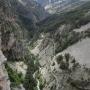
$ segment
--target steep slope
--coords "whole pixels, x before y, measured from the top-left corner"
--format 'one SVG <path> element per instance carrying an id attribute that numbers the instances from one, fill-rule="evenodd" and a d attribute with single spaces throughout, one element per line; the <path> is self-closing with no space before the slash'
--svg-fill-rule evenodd
<path id="1" fill-rule="evenodd" d="M 14 10 L 12 11 L 10 6 L 11 6 L 9 1 L 4 0 L 0 0 L 0 36 L 1 34 L 0 39 L 0 64 L 1 62 L 0 67 L 0 90 L 11 90 L 11 86 L 10 82 L 11 80 L 9 76 L 7 71 L 5 70 L 7 69 L 5 65 L 7 61 L 8 62 L 9 60 L 13 60 L 12 61 L 17 58 L 18 59 L 22 57 L 22 55 L 25 55 L 23 51 L 20 50 L 24 50 L 24 47 L 19 45 L 21 44 L 19 43 L 23 43 L 19 41 L 24 39 L 22 30 L 20 24 L 19 26 L 17 22 L 16 21 L 16 20 L 20 21 L 19 20 L 16 15 L 16 18 L 13 17 L 15 17 L 15 13 Z M 18 49 L 17 47 L 22 47 Z"/>
<path id="2" fill-rule="evenodd" d="M 10 6 L 14 8 L 12 9 L 16 9 L 16 13 L 17 13 L 22 16 L 27 18 L 30 19 L 35 22 L 39 21 L 43 19 L 47 16 L 47 14 L 44 9 L 44 8 L 40 6 L 40 5 L 33 0 L 11 0 L 10 2 L 12 6 Z"/>
<path id="3" fill-rule="evenodd" d="M 42 1 L 38 0 L 36 1 L 40 3 L 43 5 L 44 3 L 44 6 L 45 10 L 52 14 L 65 11 L 73 9 L 83 4 L 86 0 L 82 1 L 84 0 L 51 0 L 43 1 L 43 4 Z"/>
<path id="4" fill-rule="evenodd" d="M 59 25 L 66 24 L 71 24 L 72 28 L 73 30 L 73 28 L 77 28 L 81 26 L 82 25 L 84 25 L 88 23 L 90 19 L 89 18 L 89 14 L 90 16 L 89 11 L 90 11 L 89 8 L 90 10 L 89 4 L 90 6 L 90 2 L 88 2 L 84 4 L 79 7 L 78 7 L 73 10 L 72 10 L 65 12 L 52 15 L 39 23 L 36 25 L 39 25 L 41 30 L 42 31 L 46 32 L 55 30 L 61 26 Z"/>
<path id="5" fill-rule="evenodd" d="M 0 0 L 0 31 L 1 35 L 0 56 L 1 56 L 0 61 L 1 62 L 0 69 L 1 73 L 0 74 L 1 79 L 0 82 L 0 89 L 5 90 L 14 90 L 25 90 L 23 89 L 30 90 L 90 90 L 90 69 L 87 67 L 87 63 L 89 63 L 89 52 L 85 51 L 89 48 L 90 40 L 90 32 L 89 27 L 85 29 L 85 25 L 86 27 L 90 21 L 90 2 L 84 4 L 70 11 L 58 14 L 55 14 L 45 19 L 44 18 L 43 10 L 37 3 L 31 0 Z M 37 35 L 37 42 L 36 42 L 32 44 L 31 42 L 32 38 L 36 35 Z M 6 77 L 6 75 L 9 79 L 8 81 Z M 78 55 L 83 55 L 83 57 L 82 57 Z M 40 11 L 39 13 L 39 8 L 41 8 Z M 87 62 L 85 63 L 84 58 Z M 83 26 L 83 30 L 80 30 L 82 28 Z M 83 65 L 84 62 L 86 65 Z M 76 51 L 77 49 L 77 53 L 75 53 Z M 44 19 L 43 21 L 40 20 Z M 75 50 L 72 49 L 75 48 Z M 7 70 L 7 72 L 4 71 Z M 84 48 L 83 50 L 81 49 Z M 63 52 L 66 51 L 65 53 Z M 6 60 L 7 57 L 7 62 Z"/>
<path id="6" fill-rule="evenodd" d="M 70 11 L 59 14 L 55 14 L 41 22 L 37 24 L 40 28 L 40 33 L 41 33 L 40 37 L 36 43 L 35 46 L 35 48 L 31 50 L 31 54 L 32 53 L 40 58 L 39 62 L 41 66 L 39 70 L 40 76 L 44 78 L 43 79 L 42 81 L 45 81 L 44 85 L 42 90 L 89 90 L 90 88 L 90 83 L 89 75 L 90 65 L 89 58 L 90 60 L 89 54 L 90 54 L 89 50 L 90 44 L 90 30 L 89 26 L 90 20 L 90 12 L 89 14 L 90 8 L 90 2 L 88 2 Z M 39 78 L 37 82 L 41 82 Z"/>
<path id="7" fill-rule="evenodd" d="M 31 34 L 27 32 L 30 32 L 29 27 L 27 30 L 27 27 L 24 22 L 22 22 L 20 15 L 20 10 L 22 10 L 23 11 L 23 9 L 24 8 L 25 8 L 25 12 L 23 12 L 21 13 L 21 16 L 25 18 L 26 21 L 30 21 L 28 23 L 28 25 L 32 26 L 31 25 L 32 22 L 33 27 L 35 23 L 33 22 L 37 22 L 35 20 L 31 18 L 31 16 L 33 16 L 35 15 L 33 9 L 31 8 L 33 7 L 29 7 L 29 3 L 30 4 L 33 6 L 31 2 L 33 1 L 28 2 L 28 8 L 22 6 L 21 1 L 15 0 L 0 0 L 0 36 L 1 34 L 0 39 L 1 44 L 0 47 L 0 64 L 0 90 L 12 90 L 10 89 L 19 90 L 24 90 L 23 85 L 22 85 L 24 82 L 27 83 L 27 76 L 26 77 L 23 77 L 23 67 L 22 70 L 20 73 L 15 69 L 13 69 L 9 63 L 12 62 L 12 66 L 13 65 L 14 65 L 13 63 L 19 63 L 19 61 L 21 61 L 27 65 L 27 68 L 31 63 L 32 67 L 33 65 L 32 70 L 29 71 L 30 74 L 28 74 L 28 80 L 32 78 L 33 80 L 33 83 L 31 80 L 31 84 L 35 83 L 35 84 L 31 89 L 33 90 L 34 87 L 36 87 L 36 80 L 33 79 L 33 74 L 36 70 L 37 70 L 36 65 L 36 63 L 34 67 L 34 61 L 35 59 L 32 59 L 32 56 L 34 57 L 32 54 L 31 56 L 29 49 L 28 51 L 29 41 L 32 38 L 28 38 L 30 35 Z M 30 12 L 29 11 L 28 12 L 30 15 L 30 17 L 30 19 L 28 15 L 27 17 L 26 11 L 30 8 Z M 26 85 L 29 85 L 29 83 L 24 85 L 26 89 Z M 21 9 L 19 10 L 19 7 L 22 7 Z M 9 83 L 9 79 L 10 81 L 12 83 Z M 25 72 L 25 74 L 24 76 L 27 74 Z M 42 18 L 40 17 L 41 18 L 37 20 L 39 20 Z M 32 13 L 30 14 L 30 13 L 31 11 Z M 33 31 L 33 29 L 30 30 Z M 36 3 L 35 5 L 37 5 Z M 19 6 L 18 8 L 18 4 Z M 25 15 L 26 13 L 26 17 Z M 6 60 L 7 58 L 7 62 Z M 31 66 L 29 67 L 31 68 Z M 6 71 L 7 69 L 7 73 Z M 34 37 L 34 34 L 33 35 Z M 15 65 L 14 67 L 15 68 Z M 32 71 L 33 69 L 33 72 Z"/>

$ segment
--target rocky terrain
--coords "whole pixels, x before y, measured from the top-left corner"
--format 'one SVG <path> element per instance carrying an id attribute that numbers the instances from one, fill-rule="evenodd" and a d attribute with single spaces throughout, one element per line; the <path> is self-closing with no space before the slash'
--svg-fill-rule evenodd
<path id="1" fill-rule="evenodd" d="M 33 29 L 31 27 L 37 28 L 35 26 L 35 22 L 39 21 L 45 18 L 45 13 L 43 8 L 40 8 L 40 6 L 36 3 L 33 1 L 26 0 L 28 1 L 26 2 L 27 1 L 17 0 L 0 0 L 0 90 L 25 90 L 24 86 L 23 88 L 24 79 L 26 76 L 27 69 L 28 67 L 27 63 L 28 61 L 24 59 L 28 58 L 28 60 L 31 59 L 26 56 L 27 55 L 29 55 L 28 45 L 29 41 L 28 37 L 31 37 L 29 33 L 28 35 L 29 30 L 33 31 Z M 29 28 L 25 25 L 28 21 Z M 39 8 L 41 9 L 40 14 L 39 12 L 37 8 Z M 34 13 L 36 9 L 37 13 L 38 11 L 37 15 Z M 35 16 L 39 15 L 38 18 Z M 33 6 L 28 6 L 31 4 Z M 26 22 L 22 22 L 25 20 L 26 20 Z M 29 14 L 29 18 L 28 16 L 27 14 Z M 29 10 L 30 8 L 30 12 Z M 22 15 L 22 19 L 21 17 Z M 32 22 L 32 26 L 31 24 Z"/>
<path id="2" fill-rule="evenodd" d="M 38 49 L 42 46 L 40 46 L 40 41 L 39 43 L 40 39 L 38 42 L 39 44 L 30 52 L 34 54 L 35 55 L 39 55 L 40 60 L 39 60 L 41 67 L 39 72 L 41 73 L 44 81 L 45 81 L 45 85 L 43 89 L 44 90 L 79 90 L 77 89 L 82 90 L 88 90 L 90 89 L 89 78 L 90 78 L 89 75 L 90 71 L 89 73 L 89 68 L 90 64 L 89 59 L 90 58 L 89 55 L 90 40 L 89 38 L 85 38 L 87 39 L 84 39 L 74 45 L 73 45 L 66 49 L 62 52 L 59 53 L 55 55 L 55 46 L 53 44 L 52 40 L 48 41 L 51 43 L 42 50 Z M 88 84 L 85 84 L 86 82 Z M 83 82 L 84 84 L 82 84 Z M 45 39 L 46 41 L 46 38 Z"/>
<path id="3" fill-rule="evenodd" d="M 87 17 L 87 11 L 88 13 L 90 9 L 86 10 L 85 9 L 88 5 L 89 3 L 88 1 L 88 4 L 84 4 L 83 6 L 81 6 L 75 10 L 75 14 L 73 10 L 70 12 L 65 13 L 67 14 L 61 14 L 61 16 L 57 15 L 56 16 L 54 15 L 41 22 L 38 24 L 41 28 L 43 31 L 40 36 L 40 38 L 36 41 L 37 43 L 33 49 L 31 50 L 31 54 L 32 53 L 40 58 L 39 62 L 41 67 L 40 66 L 39 72 L 41 73 L 41 77 L 43 77 L 42 81 L 45 82 L 42 89 L 41 90 L 89 90 L 90 88 L 90 76 L 89 78 L 90 70 L 90 65 L 89 58 L 90 60 L 89 54 L 90 54 L 89 50 L 90 44 L 90 35 L 89 37 L 90 30 L 89 26 L 90 26 L 88 21 L 86 21 L 82 23 L 79 22 L 83 21 L 79 18 L 83 17 Z M 85 13 L 82 14 L 82 8 L 86 11 Z M 76 15 L 76 17 L 72 17 L 75 15 Z M 41 82 L 39 79 L 37 80 L 40 82 Z M 80 17 L 77 16 L 81 15 Z M 90 15 L 89 13 L 88 15 Z M 72 21 L 73 19 L 73 23 Z M 39 90 L 41 89 L 37 89 Z M 84 18 L 83 19 L 84 21 Z M 88 19 L 89 21 L 89 18 Z M 84 8 L 83 7 L 84 6 Z"/>
<path id="4" fill-rule="evenodd" d="M 45 8 L 45 10 L 51 14 L 54 14 L 60 12 L 58 13 L 65 11 L 76 8 L 77 7 L 84 3 L 85 3 L 86 0 L 42 0 L 44 1 L 40 0 L 35 0 L 38 2 Z"/>
<path id="5" fill-rule="evenodd" d="M 77 7 L 66 11 L 61 13 L 50 15 L 46 12 L 42 6 L 36 2 L 32 0 L 0 0 L 0 90 L 90 90 L 90 54 L 89 56 L 90 52 L 89 50 L 90 46 L 90 1 L 85 2 Z"/>

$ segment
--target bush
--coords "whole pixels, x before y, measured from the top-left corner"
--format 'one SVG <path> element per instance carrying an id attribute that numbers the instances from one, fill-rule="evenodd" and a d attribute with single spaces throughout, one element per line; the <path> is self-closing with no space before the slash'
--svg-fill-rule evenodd
<path id="1" fill-rule="evenodd" d="M 60 63 L 63 59 L 63 56 L 61 55 L 60 54 L 57 58 L 57 63 L 60 64 Z"/>
<path id="2" fill-rule="evenodd" d="M 65 57 L 67 63 L 68 61 L 69 63 L 70 55 L 69 53 L 65 53 Z"/>
<path id="3" fill-rule="evenodd" d="M 6 62 L 5 67 L 8 73 L 10 81 L 11 81 L 11 87 L 15 87 L 21 85 L 19 84 L 23 83 L 23 79 L 24 81 L 22 73 L 17 73 L 17 71 L 12 70 L 8 65 Z"/>
<path id="4" fill-rule="evenodd" d="M 55 42 L 57 43 L 56 46 L 55 52 L 56 54 L 62 51 L 71 45 L 74 44 L 80 40 L 81 40 L 82 37 L 83 39 L 83 35 L 81 33 L 73 31 L 67 31 L 67 29 L 63 31 L 60 35 L 56 35 L 55 38 Z"/>
<path id="5" fill-rule="evenodd" d="M 60 69 L 65 70 L 67 70 L 69 66 L 69 63 L 67 63 L 63 61 L 62 61 L 60 65 Z"/>
<path id="6" fill-rule="evenodd" d="M 56 30 L 62 25 L 65 24 L 71 24 L 72 26 L 72 30 L 75 28 L 80 27 L 80 26 L 88 23 L 89 21 L 90 23 L 90 16 L 86 16 L 85 18 L 85 14 L 89 11 L 90 7 L 90 2 L 87 2 L 89 3 L 84 3 L 86 4 L 82 5 L 81 6 L 74 9 L 70 11 L 58 14 L 55 14 L 49 17 L 42 21 L 37 24 L 40 28 L 40 32 L 44 32 L 42 31 L 47 32 L 48 32 Z"/>
<path id="7" fill-rule="evenodd" d="M 38 57 L 33 56 L 35 55 L 30 54 L 26 56 L 25 59 L 28 66 L 27 72 L 25 77 L 24 84 L 23 84 L 26 90 L 36 90 L 37 82 L 35 78 L 34 79 L 33 75 L 39 68 Z"/>

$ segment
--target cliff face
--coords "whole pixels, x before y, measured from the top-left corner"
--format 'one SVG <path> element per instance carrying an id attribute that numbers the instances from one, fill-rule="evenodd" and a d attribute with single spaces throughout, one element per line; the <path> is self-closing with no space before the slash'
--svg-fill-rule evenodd
<path id="1" fill-rule="evenodd" d="M 90 2 L 86 3 L 78 8 L 74 10 L 60 14 L 53 15 L 43 21 L 40 20 L 44 19 L 46 16 L 46 12 L 43 13 L 44 9 L 35 2 L 31 0 L 0 0 L 0 53 L 0 89 L 3 90 L 8 90 L 12 89 L 17 90 L 24 90 L 23 85 L 26 89 L 27 90 L 79 90 L 77 89 L 84 90 L 89 90 L 90 88 L 90 63 L 88 68 L 89 59 L 90 57 L 88 49 L 90 46 L 90 27 L 88 26 L 90 21 Z M 39 36 L 37 41 L 30 46 L 31 44 L 32 37 L 36 35 Z M 23 76 L 21 72 L 20 71 L 24 72 L 24 77 L 21 76 Z M 39 21 L 41 21 L 40 23 L 36 23 Z M 83 65 L 83 63 L 85 64 L 87 65 Z M 16 67 L 14 66 L 17 65 Z M 24 84 L 22 85 L 23 82 Z"/>
<path id="2" fill-rule="evenodd" d="M 47 17 L 47 13 L 45 11 L 43 7 L 42 7 L 37 3 L 33 0 L 18 0 L 16 1 L 11 1 L 12 5 L 16 7 L 13 8 L 16 8 L 16 12 L 20 15 L 26 18 L 30 19 L 35 22 L 45 19 Z"/>
<path id="3" fill-rule="evenodd" d="M 5 63 L 7 59 L 4 55 L 2 51 L 0 49 L 0 90 L 10 90 L 10 83 L 7 71 L 6 70 L 4 64 Z"/>
<path id="4" fill-rule="evenodd" d="M 90 26 L 89 28 L 90 20 L 90 12 L 89 14 L 88 12 L 90 11 L 90 2 L 88 2 L 79 7 L 68 12 L 63 13 L 59 15 L 60 14 L 53 15 L 40 23 L 39 26 L 40 24 L 42 32 L 40 36 L 40 37 L 36 43 L 37 43 L 34 49 L 31 50 L 31 54 L 32 53 L 40 58 L 39 61 L 41 68 L 40 66 L 39 72 L 42 78 L 44 79 L 41 81 L 45 82 L 43 86 L 43 90 L 89 90 L 90 88 L 90 67 L 90 63 L 89 58 L 90 60 L 90 55 L 88 54 L 90 50 L 89 51 L 90 43 Z M 39 83 L 40 81 L 41 83 L 40 79 L 37 78 Z M 86 14 L 88 13 L 88 15 Z M 79 16 L 80 14 L 80 18 Z M 84 11 L 86 12 L 83 12 Z"/>
<path id="5" fill-rule="evenodd" d="M 17 61 L 27 62 L 29 56 L 28 57 L 25 55 L 30 55 L 28 54 L 30 53 L 28 49 L 29 41 L 30 40 L 32 39 L 35 33 L 32 33 L 37 29 L 36 25 L 36 21 L 37 22 L 43 19 L 47 16 L 47 14 L 41 6 L 32 0 L 0 0 L 0 90 L 12 90 L 10 89 L 19 90 L 24 90 L 22 83 L 25 76 L 22 75 L 23 71 L 23 69 L 22 67 L 20 72 L 16 72 L 18 71 L 15 69 L 18 69 L 17 66 L 16 67 L 14 66 L 15 70 L 14 68 L 13 70 L 10 64 L 8 66 L 8 62 L 12 62 L 12 65 L 15 65 L 15 62 L 16 63 L 20 63 Z M 23 66 L 23 64 L 21 65 L 19 65 L 19 67 Z M 25 67 L 25 71 L 26 73 L 26 69 Z"/>
<path id="6" fill-rule="evenodd" d="M 8 73 L 5 67 L 6 62 L 11 59 L 13 60 L 17 58 L 17 59 L 20 58 L 25 55 L 24 51 L 25 52 L 23 45 L 20 44 L 24 43 L 21 41 L 25 39 L 24 38 L 23 33 L 26 33 L 21 30 L 25 30 L 20 28 L 23 28 L 20 26 L 21 25 L 17 23 L 16 20 L 19 21 L 19 20 L 15 11 L 15 9 L 12 8 L 14 7 L 11 8 L 11 4 L 10 1 L 6 0 L 8 1 L 4 0 L 0 0 L 0 90 L 11 90 L 10 81 L 9 82 L 10 76 L 9 78 Z M 14 10 L 12 12 L 12 9 Z"/>
<path id="7" fill-rule="evenodd" d="M 12 53 L 12 51 L 16 54 L 17 51 L 17 55 L 15 57 L 18 55 L 19 57 L 18 53 L 22 50 L 24 49 L 22 47 L 24 46 L 20 43 L 23 43 L 23 40 L 25 40 L 29 37 L 27 36 L 32 37 L 34 36 L 34 32 L 37 28 L 35 24 L 36 24 L 36 22 L 41 20 L 45 18 L 46 16 L 43 8 L 35 2 L 32 0 L 22 1 L 24 0 L 6 0 L 8 1 L 3 0 L 1 1 L 0 2 L 0 23 L 1 21 L 0 27 L 1 37 L 2 35 L 1 40 L 2 40 L 1 47 L 4 52 L 5 50 L 5 53 L 7 53 L 6 50 L 10 50 L 10 53 Z M 22 54 L 24 53 L 23 51 Z M 20 49 L 17 49 L 18 48 Z"/>
<path id="8" fill-rule="evenodd" d="M 52 14 L 53 14 L 57 13 L 62 12 L 73 9 L 74 8 L 75 8 L 84 3 L 84 1 L 82 0 L 48 0 L 48 3 L 44 4 L 46 5 L 44 6 L 46 11 Z"/>
<path id="9" fill-rule="evenodd" d="M 5 15 L 3 11 L 2 11 L 4 7 L 2 5 L 3 1 L 0 1 L 0 5 L 1 3 L 0 8 L 0 90 L 10 90 L 10 83 L 7 71 L 6 70 L 4 64 L 7 60 L 7 59 L 3 53 L 2 50 L 3 45 L 2 47 L 2 42 L 5 42 L 3 41 L 2 40 L 2 36 L 1 32 L 3 31 L 2 27 L 4 23 L 4 21 L 3 21 L 6 16 L 6 13 Z M 4 27 L 3 26 L 3 28 L 4 28 Z"/>
<path id="10" fill-rule="evenodd" d="M 14 30 L 20 29 L 15 20 L 14 16 L 14 12 L 11 11 L 10 4 L 8 1 L 4 0 L 0 0 L 0 90 L 11 90 L 10 87 L 10 83 L 8 74 L 5 68 L 5 64 L 7 61 L 8 60 L 8 56 L 9 56 L 11 55 L 7 54 L 13 46 L 15 47 L 16 40 L 17 36 L 16 38 L 15 35 L 17 32 L 16 30 L 14 33 Z M 17 33 L 20 35 L 20 32 Z M 19 39 L 22 37 L 18 37 Z M 15 49 L 14 50 L 15 52 Z"/>
<path id="11" fill-rule="evenodd" d="M 89 71 L 90 63 L 89 59 L 90 57 L 88 53 L 90 53 L 88 50 L 90 46 L 90 37 L 89 39 L 87 35 L 86 38 L 82 38 L 81 40 L 79 37 L 77 43 L 75 43 L 68 46 L 70 47 L 65 47 L 67 48 L 55 54 L 55 50 L 58 44 L 54 40 L 54 38 L 60 37 L 56 41 L 60 43 L 59 46 L 57 49 L 58 51 L 60 46 L 61 49 L 64 45 L 65 41 L 69 39 L 71 35 L 71 37 L 72 37 L 74 32 L 73 31 L 67 32 L 67 28 L 68 30 L 69 26 L 63 26 L 59 28 L 57 32 L 56 30 L 54 33 L 55 36 L 52 36 L 52 34 L 48 33 L 44 35 L 43 34 L 44 38 L 41 34 L 41 38 L 37 41 L 37 43 L 36 47 L 32 50 L 31 49 L 31 53 L 37 56 L 38 55 L 40 59 L 39 60 L 40 65 L 39 72 L 42 78 L 42 83 L 38 77 L 38 76 L 35 77 L 41 85 L 43 85 L 43 90 L 80 90 L 89 90 L 90 88 L 90 79 L 89 81 L 90 76 L 88 75 L 90 75 Z M 65 40 L 66 34 L 66 33 L 69 33 L 68 39 Z M 83 31 L 83 35 L 79 33 L 77 33 L 81 36 L 85 35 L 85 31 Z M 75 37 L 70 39 L 70 41 L 74 39 L 75 41 Z M 89 32 L 90 28 L 86 30 Z M 44 85 L 43 84 L 43 82 L 45 82 Z M 61 38 L 62 35 L 62 40 Z M 60 42 L 59 41 L 60 38 Z"/>

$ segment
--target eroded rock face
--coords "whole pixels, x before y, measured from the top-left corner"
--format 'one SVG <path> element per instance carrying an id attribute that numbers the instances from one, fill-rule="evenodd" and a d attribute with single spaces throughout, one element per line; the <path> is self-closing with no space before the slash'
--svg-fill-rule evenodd
<path id="1" fill-rule="evenodd" d="M 0 51 L 0 90 L 10 90 L 10 83 L 7 72 L 4 66 L 5 61 L 7 60 L 5 56 L 3 54 L 1 50 Z"/>
<path id="2" fill-rule="evenodd" d="M 84 66 L 79 64 L 76 60 L 76 63 L 73 59 L 73 57 L 69 57 L 72 59 L 68 59 L 71 61 L 66 61 L 64 56 L 63 59 L 64 57 L 63 61 L 62 61 L 59 63 L 56 62 L 56 59 L 52 59 L 51 61 L 50 56 L 45 56 L 47 57 L 46 59 L 44 58 L 45 61 L 42 63 L 46 62 L 45 63 L 42 67 L 40 71 L 42 72 L 40 73 L 44 76 L 43 77 L 46 81 L 45 88 L 44 86 L 43 90 L 79 90 L 77 89 L 84 90 L 89 90 L 90 88 L 90 82 L 89 84 L 90 80 L 90 70 Z M 40 63 L 43 59 L 43 56 L 42 55 Z M 47 48 L 46 52 L 48 50 Z"/>
<path id="3" fill-rule="evenodd" d="M 54 52 L 55 52 L 55 48 L 53 44 L 53 43 L 54 42 L 54 45 L 55 43 L 53 40 L 53 42 L 52 42 L 53 39 L 48 38 L 51 39 L 48 42 L 47 46 L 45 47 L 41 50 L 39 48 L 44 45 L 45 40 L 43 40 L 45 38 L 41 39 L 38 41 L 42 40 L 43 42 L 39 43 L 38 44 L 32 51 L 31 49 L 31 53 L 32 53 L 39 56 L 40 60 L 39 61 L 41 66 L 40 71 L 41 74 L 43 78 L 44 81 L 45 79 L 45 84 L 43 88 L 43 90 L 90 90 L 90 69 L 86 66 L 88 65 L 83 65 L 78 58 L 71 53 L 70 52 L 60 53 L 55 55 Z M 70 50 L 73 51 L 75 50 L 78 51 L 77 52 L 78 54 L 79 50 L 77 50 L 76 49 L 75 47 L 74 50 Z M 78 46 L 82 47 L 81 46 L 81 45 L 85 45 L 84 44 L 82 44 Z M 80 55 L 82 56 L 86 56 L 85 53 L 84 55 Z M 81 49 L 85 51 L 84 49 L 87 49 L 85 48 Z M 82 52 L 79 53 L 83 53 L 84 52 L 80 50 Z M 58 61 L 57 58 L 57 57 L 59 57 Z M 87 43 L 85 43 L 86 45 L 87 47 Z M 77 45 L 79 43 L 78 41 Z M 36 53 L 37 50 L 37 55 Z M 87 40 L 86 38 L 85 40 Z M 60 55 L 62 56 L 59 56 Z M 86 62 L 86 59 L 85 60 Z M 88 60 L 89 62 L 89 59 Z"/>
<path id="4" fill-rule="evenodd" d="M 25 90 L 22 84 L 20 85 L 16 88 L 13 88 L 13 90 Z"/>
<path id="5" fill-rule="evenodd" d="M 7 60 L 7 59 L 4 55 L 1 49 L 1 35 L 0 37 L 0 90 L 10 90 L 10 83 L 7 71 L 6 70 L 4 64 Z"/>

